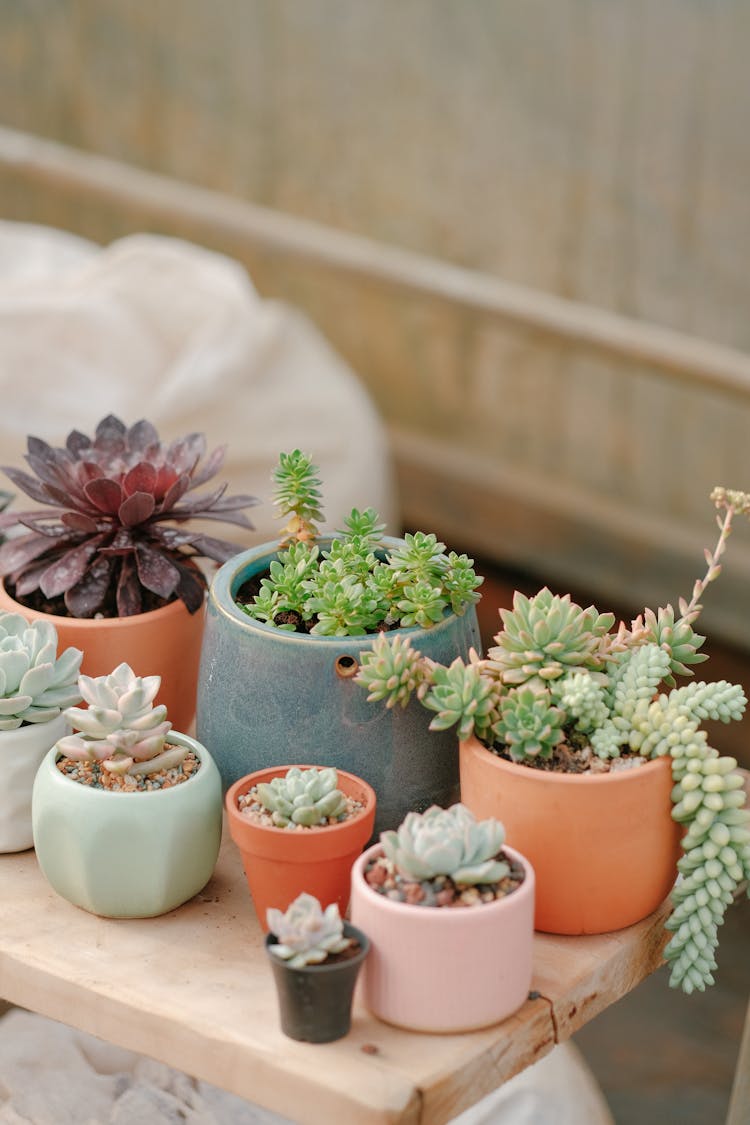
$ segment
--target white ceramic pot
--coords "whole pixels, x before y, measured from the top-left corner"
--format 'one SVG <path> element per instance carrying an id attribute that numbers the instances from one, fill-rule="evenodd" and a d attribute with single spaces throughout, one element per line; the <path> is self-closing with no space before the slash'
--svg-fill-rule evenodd
<path id="1" fill-rule="evenodd" d="M 34 843 L 40 868 L 56 892 L 75 905 L 101 916 L 119 918 L 150 917 L 172 910 L 199 892 L 211 877 L 218 855 L 222 823 L 222 795 L 219 771 L 204 746 L 187 736 L 170 730 L 168 741 L 192 749 L 201 760 L 201 768 L 187 781 L 166 789 L 128 792 L 91 788 L 64 777 L 55 764 L 59 753 L 54 747 L 41 764 L 34 784 L 32 802 Z"/>
<path id="2" fill-rule="evenodd" d="M 383 852 L 380 843 L 366 850 L 352 868 L 351 919 L 370 938 L 371 950 L 362 971 L 362 995 L 365 1005 L 383 1021 L 412 1030 L 432 1032 L 460 1032 L 496 1024 L 512 1014 L 526 1001 L 531 981 L 535 875 L 530 864 L 515 850 L 504 845 L 503 851 L 524 866 L 525 880 L 513 893 L 494 902 L 466 908 L 425 907 L 393 901 L 373 890 L 363 878 L 368 862 Z"/>
<path id="3" fill-rule="evenodd" d="M 33 846 L 32 820 L 32 789 L 36 773 L 42 760 L 56 742 L 70 732 L 70 725 L 61 713 L 57 718 L 45 723 L 28 724 L 15 729 L 0 731 L 0 775 L 2 779 L 0 790 L 0 852 L 15 852 L 25 850 Z"/>

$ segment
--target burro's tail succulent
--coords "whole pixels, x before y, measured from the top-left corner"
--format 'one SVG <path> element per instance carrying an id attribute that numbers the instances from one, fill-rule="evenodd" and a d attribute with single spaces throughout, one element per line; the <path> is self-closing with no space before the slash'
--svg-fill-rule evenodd
<path id="1" fill-rule="evenodd" d="M 187 753 L 187 747 L 165 746 L 165 738 L 172 725 L 166 718 L 166 706 L 152 706 L 162 679 L 158 676 L 137 677 L 127 663 L 121 663 L 111 674 L 95 678 L 81 676 L 79 680 L 80 693 L 89 708 L 69 708 L 66 713 L 77 733 L 66 737 L 57 742 L 57 749 L 66 757 L 81 761 L 99 761 L 108 772 L 123 774 L 148 774 L 179 765 Z"/>
<path id="2" fill-rule="evenodd" d="M 432 806 L 423 813 L 409 812 L 397 831 L 387 831 L 380 834 L 385 856 L 401 874 L 416 881 L 432 879 L 441 875 L 449 876 L 457 885 L 489 884 L 498 882 L 508 874 L 510 869 L 507 862 L 496 859 L 504 842 L 504 829 L 501 823 L 493 818 L 478 822 L 470 811 L 460 803 L 448 809 Z"/>
<path id="3" fill-rule="evenodd" d="M 57 658 L 57 633 L 50 621 L 38 620 L 30 623 L 22 615 L 14 613 L 0 613 L 0 730 L 15 729 L 26 723 L 43 723 L 56 719 L 63 709 L 81 700 L 77 682 L 82 655 L 78 649 L 68 648 Z"/>
<path id="4" fill-rule="evenodd" d="M 325 823 L 332 819 L 341 819 L 347 811 L 347 797 L 338 787 L 338 775 L 335 768 L 316 769 L 312 767 L 304 770 L 292 766 L 285 775 L 273 779 L 269 782 L 259 783 L 256 789 L 258 801 L 270 812 L 275 826 L 285 828 L 298 826 L 309 827 Z"/>
<path id="5" fill-rule="evenodd" d="M 343 925 L 337 904 L 333 903 L 323 910 L 318 899 L 307 893 L 301 893 L 284 912 L 275 908 L 267 909 L 267 923 L 270 931 L 278 941 L 269 945 L 270 952 L 286 962 L 294 969 L 323 962 L 332 954 L 341 953 L 352 944 L 352 939 L 344 936 Z"/>

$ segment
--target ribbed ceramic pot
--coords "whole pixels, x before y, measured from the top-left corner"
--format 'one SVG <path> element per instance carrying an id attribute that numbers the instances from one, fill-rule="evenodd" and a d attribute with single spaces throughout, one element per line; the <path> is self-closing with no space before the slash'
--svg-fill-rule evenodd
<path id="1" fill-rule="evenodd" d="M 460 745 L 461 800 L 479 820 L 493 816 L 503 822 L 508 840 L 531 860 L 537 875 L 536 929 L 550 933 L 576 935 L 610 932 L 634 924 L 654 911 L 668 895 L 676 878 L 682 828 L 671 817 L 671 759 L 661 758 L 633 769 L 590 775 L 542 771 L 497 757 L 473 737 Z"/>
<path id="2" fill-rule="evenodd" d="M 122 662 L 128 663 L 138 676 L 158 674 L 162 680 L 156 703 L 166 705 L 170 719 L 178 730 L 188 730 L 195 714 L 196 689 L 205 611 L 202 607 L 192 616 L 180 599 L 156 610 L 123 618 L 80 619 L 42 613 L 29 608 L 11 597 L 0 581 L 0 609 L 18 613 L 30 621 L 41 620 L 50 622 L 57 631 L 59 652 L 72 645 L 84 652 L 80 673 L 93 677 L 107 675 Z"/>
<path id="3" fill-rule="evenodd" d="M 531 981 L 535 874 L 529 862 L 507 845 L 502 850 L 524 867 L 525 880 L 512 894 L 493 902 L 466 908 L 427 907 L 394 901 L 373 890 L 363 878 L 368 863 L 383 852 L 379 843 L 364 852 L 352 868 L 351 921 L 368 935 L 371 947 L 362 975 L 362 1001 L 375 1015 L 389 1023 L 416 1031 L 453 1032 L 474 1030 L 505 1020 L 526 1001 Z"/>
<path id="4" fill-rule="evenodd" d="M 421 811 L 433 804 L 448 805 L 456 796 L 458 776 L 455 734 L 429 732 L 429 715 L 417 700 L 392 710 L 367 702 L 367 692 L 353 681 L 363 651 L 371 649 L 374 637 L 322 637 L 285 632 L 253 620 L 235 604 L 235 595 L 246 580 L 267 570 L 277 551 L 277 544 L 266 544 L 235 556 L 217 571 L 209 592 L 198 690 L 197 735 L 217 760 L 225 786 L 258 769 L 300 760 L 340 768 L 365 779 L 375 790 L 379 799 L 374 832 L 397 827 L 410 809 Z M 434 660 L 447 665 L 457 656 L 468 657 L 469 648 L 481 646 L 474 607 L 461 616 L 450 615 L 430 630 L 413 628 L 395 631 L 409 636 L 415 648 Z M 402 541 L 385 539 L 386 548 Z"/>
<path id="5" fill-rule="evenodd" d="M 212 876 L 218 854 L 222 824 L 222 795 L 219 771 L 205 748 L 187 735 L 170 731 L 167 741 L 191 749 L 201 761 L 200 769 L 187 781 L 166 789 L 122 792 L 87 787 L 63 776 L 55 765 L 59 752 L 53 747 L 42 763 L 33 786 L 32 805 L 34 844 L 41 869 L 56 892 L 75 905 L 100 916 L 116 918 L 154 917 L 177 907 L 199 892 Z"/>
<path id="6" fill-rule="evenodd" d="M 0 852 L 15 852 L 25 850 L 33 846 L 32 818 L 32 789 L 36 773 L 42 760 L 57 741 L 69 732 L 70 725 L 62 714 L 47 723 L 28 724 L 13 730 L 0 730 L 0 772 L 3 782 L 0 792 Z"/>

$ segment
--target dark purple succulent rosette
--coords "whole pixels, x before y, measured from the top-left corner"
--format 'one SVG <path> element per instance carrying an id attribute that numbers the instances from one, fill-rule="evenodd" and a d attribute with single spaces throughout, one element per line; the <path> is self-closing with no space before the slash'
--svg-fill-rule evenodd
<path id="1" fill-rule="evenodd" d="M 206 457 L 205 435 L 196 432 L 167 443 L 161 441 L 155 427 L 144 419 L 128 428 L 112 414 L 98 423 L 93 440 L 75 429 L 67 436 L 65 448 L 54 448 L 37 437 L 28 437 L 26 460 L 33 474 L 10 467 L 2 468 L 15 486 L 44 508 L 0 514 L 0 528 L 24 528 L 28 531 L 0 545 L 0 576 L 9 578 L 16 598 L 22 599 L 38 591 L 47 599 L 63 598 L 66 611 L 73 617 L 89 618 L 102 611 L 106 616 L 131 616 L 151 607 L 154 597 L 162 604 L 180 598 L 192 614 L 201 607 L 207 580 L 192 560 L 205 557 L 223 564 L 241 549 L 237 544 L 183 528 L 191 520 L 217 520 L 253 529 L 243 510 L 259 502 L 250 495 L 225 496 L 226 484 L 212 491 L 189 495 L 216 475 L 223 463 L 226 447 L 218 447 Z"/>

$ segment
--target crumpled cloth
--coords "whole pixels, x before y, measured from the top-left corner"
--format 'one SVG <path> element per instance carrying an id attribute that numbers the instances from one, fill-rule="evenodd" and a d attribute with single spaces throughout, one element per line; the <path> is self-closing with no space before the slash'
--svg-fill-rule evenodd
<path id="1" fill-rule="evenodd" d="M 165 1065 L 33 1013 L 12 1008 L 0 1021 L 0 1125 L 289 1125 L 287 1119 Z M 566 1043 L 455 1119 L 451 1125 L 614 1125 L 598 1088 L 574 1046 Z"/>
<path id="2" fill-rule="evenodd" d="M 305 316 L 280 302 L 260 299 L 243 267 L 229 258 L 183 241 L 147 234 L 129 236 L 103 248 L 65 232 L 23 223 L 0 223 L 0 464 L 22 467 L 28 433 L 60 446 L 73 427 L 91 435 L 99 419 L 112 412 L 129 425 L 146 416 L 168 440 L 193 431 L 205 432 L 209 449 L 228 444 L 226 464 L 206 489 L 228 480 L 231 492 L 251 493 L 264 502 L 248 512 L 256 530 L 253 536 L 227 525 L 220 534 L 244 545 L 272 540 L 278 536 L 270 475 L 280 452 L 301 448 L 320 466 L 326 528 L 339 528 L 352 507 L 374 506 L 393 531 L 398 524 L 386 432 L 362 383 Z M 14 489 L 0 474 L 0 488 Z"/>

